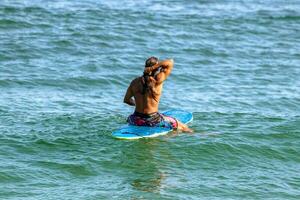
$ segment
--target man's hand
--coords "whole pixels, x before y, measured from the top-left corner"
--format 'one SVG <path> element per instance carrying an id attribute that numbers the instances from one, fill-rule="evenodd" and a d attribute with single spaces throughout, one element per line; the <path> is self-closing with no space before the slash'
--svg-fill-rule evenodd
<path id="1" fill-rule="evenodd" d="M 151 67 L 145 67 L 144 69 L 144 73 L 148 74 L 160 67 L 161 63 L 159 62 L 158 62 L 156 64 Z"/>
<path id="2" fill-rule="evenodd" d="M 166 68 L 162 68 L 161 67 L 160 72 L 166 72 L 167 69 Z"/>
<path id="3" fill-rule="evenodd" d="M 131 98 L 127 100 L 124 100 L 124 104 L 125 103 L 131 106 L 135 106 L 136 104 L 134 99 L 132 98 Z"/>

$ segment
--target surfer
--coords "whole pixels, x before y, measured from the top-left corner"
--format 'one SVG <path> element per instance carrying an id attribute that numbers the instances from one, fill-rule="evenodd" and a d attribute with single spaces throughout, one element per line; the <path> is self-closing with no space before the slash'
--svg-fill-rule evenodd
<path id="1" fill-rule="evenodd" d="M 176 119 L 172 117 L 164 115 L 158 112 L 158 108 L 164 82 L 170 74 L 173 68 L 174 63 L 173 59 L 163 60 L 165 61 L 160 61 L 155 57 L 151 57 L 146 60 L 145 65 L 143 76 L 134 79 L 130 84 L 125 95 L 124 99 L 124 103 L 135 107 L 135 112 L 128 117 L 127 122 L 132 125 L 143 126 L 149 126 L 168 127 L 186 132 L 194 132 L 188 126 L 182 123 Z"/>

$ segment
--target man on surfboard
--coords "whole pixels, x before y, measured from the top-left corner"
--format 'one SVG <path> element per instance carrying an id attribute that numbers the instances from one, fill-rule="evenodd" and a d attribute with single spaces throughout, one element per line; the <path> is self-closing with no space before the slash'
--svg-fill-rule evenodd
<path id="1" fill-rule="evenodd" d="M 143 76 L 134 79 L 130 84 L 125 95 L 124 99 L 124 103 L 135 107 L 135 112 L 128 117 L 127 122 L 132 125 L 142 126 L 169 127 L 180 130 L 186 132 L 193 132 L 190 128 L 176 119 L 172 117 L 164 115 L 158 112 L 158 107 L 161 95 L 164 82 L 170 74 L 173 68 L 174 63 L 173 59 L 163 60 L 165 61 L 160 61 L 155 57 L 151 57 L 146 60 L 145 65 L 144 72 Z"/>

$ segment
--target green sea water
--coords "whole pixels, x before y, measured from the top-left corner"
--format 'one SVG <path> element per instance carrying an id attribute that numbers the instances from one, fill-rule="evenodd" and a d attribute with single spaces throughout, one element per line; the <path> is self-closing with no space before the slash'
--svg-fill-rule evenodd
<path id="1" fill-rule="evenodd" d="M 16 199 L 20 200 L 39 199 L 83 199 L 87 200 L 106 199 L 286 199 L 300 199 L 300 0 L 238 0 L 234 1 L 200 0 L 123 0 L 98 1 L 88 0 L 75 1 L 67 0 L 0 0 L 0 199 Z M 126 123 L 126 118 L 134 109 L 122 103 L 123 97 L 128 85 L 132 79 L 142 74 L 145 59 L 151 56 L 175 59 L 175 66 L 171 75 L 165 83 L 159 110 L 178 108 L 193 112 L 194 118 L 191 127 L 195 130 L 194 134 L 171 134 L 157 138 L 132 141 L 115 140 L 111 136 L 112 131 Z"/>

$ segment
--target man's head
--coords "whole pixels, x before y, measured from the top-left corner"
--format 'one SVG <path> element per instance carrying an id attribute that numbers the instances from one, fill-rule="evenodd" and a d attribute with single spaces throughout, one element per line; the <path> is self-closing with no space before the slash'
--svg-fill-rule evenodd
<path id="1" fill-rule="evenodd" d="M 151 67 L 156 64 L 158 63 L 158 58 L 154 57 L 151 57 L 147 59 L 145 63 L 145 67 Z"/>

